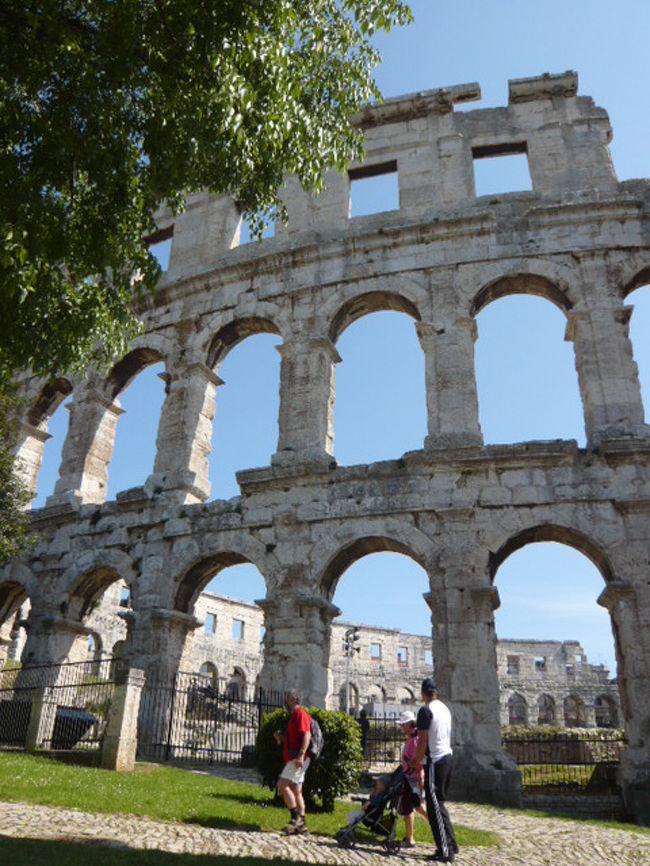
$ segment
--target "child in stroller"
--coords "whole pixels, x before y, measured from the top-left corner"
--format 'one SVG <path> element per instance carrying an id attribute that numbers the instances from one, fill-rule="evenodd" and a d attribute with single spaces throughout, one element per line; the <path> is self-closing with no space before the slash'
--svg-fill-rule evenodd
<path id="1" fill-rule="evenodd" d="M 376 779 L 373 792 L 369 799 L 351 798 L 362 803 L 362 808 L 348 813 L 348 825 L 340 830 L 335 837 L 340 847 L 353 848 L 357 840 L 355 829 L 361 827 L 375 833 L 382 839 L 387 853 L 396 853 L 401 848 L 401 843 L 395 839 L 398 817 L 397 811 L 402 795 L 405 775 L 401 765 L 392 772 Z M 388 807 L 389 812 L 385 815 L 384 810 Z"/>

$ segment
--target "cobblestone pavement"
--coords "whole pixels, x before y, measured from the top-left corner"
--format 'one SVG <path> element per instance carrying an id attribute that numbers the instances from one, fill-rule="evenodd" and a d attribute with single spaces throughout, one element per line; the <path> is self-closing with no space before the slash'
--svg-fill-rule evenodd
<path id="1" fill-rule="evenodd" d="M 15 837 L 103 843 L 118 846 L 196 854 L 226 854 L 246 862 L 248 857 L 283 858 L 317 864 L 349 864 L 353 866 L 384 866 L 388 863 L 419 866 L 433 850 L 432 846 L 418 845 L 415 850 L 393 855 L 389 860 L 379 847 L 370 845 L 350 851 L 338 848 L 334 840 L 322 837 L 287 838 L 278 833 L 220 830 L 130 816 L 93 814 L 67 809 L 24 804 L 0 803 L 0 835 Z M 457 866 L 606 866 L 648 866 L 650 862 L 650 836 L 627 831 L 600 827 L 576 821 L 536 818 L 513 811 L 468 804 L 453 803 L 450 808 L 453 820 L 473 827 L 495 831 L 501 838 L 501 846 L 488 848 L 465 847 L 457 858 Z"/>

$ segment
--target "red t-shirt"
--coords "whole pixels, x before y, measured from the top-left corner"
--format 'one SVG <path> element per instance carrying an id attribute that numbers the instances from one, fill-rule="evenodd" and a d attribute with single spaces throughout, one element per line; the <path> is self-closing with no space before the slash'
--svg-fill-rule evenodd
<path id="1" fill-rule="evenodd" d="M 309 715 L 305 709 L 300 706 L 296 706 L 292 712 L 284 738 L 283 747 L 283 754 L 285 763 L 296 758 L 302 745 L 303 735 L 311 730 L 311 720 Z"/>

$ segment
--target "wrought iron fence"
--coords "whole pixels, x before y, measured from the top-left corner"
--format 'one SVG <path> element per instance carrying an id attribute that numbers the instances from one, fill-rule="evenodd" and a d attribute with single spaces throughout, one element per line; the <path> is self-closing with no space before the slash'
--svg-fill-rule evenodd
<path id="1" fill-rule="evenodd" d="M 369 718 L 366 736 L 364 736 L 362 726 L 362 741 L 364 762 L 371 767 L 394 767 L 399 763 L 402 750 L 405 744 L 405 737 L 401 727 L 397 722 L 397 713 Z"/>
<path id="2" fill-rule="evenodd" d="M 616 775 L 625 743 L 622 732 L 609 729 L 585 729 L 580 731 L 563 732 L 553 731 L 531 731 L 521 734 L 505 731 L 502 738 L 504 750 L 514 757 L 521 772 L 524 789 L 573 789 L 591 793 L 614 790 L 617 786 Z"/>
<path id="3" fill-rule="evenodd" d="M 43 665 L 5 670 L 0 673 L 0 748 L 25 749 L 29 731 L 35 748 L 57 751 L 68 750 L 95 750 L 101 748 L 114 688 L 114 670 L 112 660 L 108 658 L 103 660 L 57 665 Z"/>
<path id="4" fill-rule="evenodd" d="M 212 677 L 193 673 L 178 672 L 173 678 L 155 682 L 148 682 L 142 694 L 139 719 L 138 756 L 148 760 L 211 764 L 228 763 L 252 766 L 254 762 L 256 739 L 264 714 L 284 705 L 284 693 L 243 687 L 231 680 L 218 680 Z"/>

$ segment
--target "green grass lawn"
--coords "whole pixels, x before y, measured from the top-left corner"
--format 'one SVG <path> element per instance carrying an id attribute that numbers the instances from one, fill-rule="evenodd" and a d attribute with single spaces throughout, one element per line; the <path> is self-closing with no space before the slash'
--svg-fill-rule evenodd
<path id="1" fill-rule="evenodd" d="M 42 757 L 13 753 L 0 753 L 0 800 L 67 807 L 93 812 L 137 815 L 210 827 L 280 831 L 289 818 L 286 809 L 273 804 L 273 792 L 256 785 L 229 781 L 215 777 L 168 766 L 139 764 L 133 773 L 115 773 L 95 768 L 70 765 Z M 308 826 L 313 834 L 333 836 L 345 823 L 350 804 L 337 802 L 334 813 L 317 813 L 308 815 Z M 496 834 L 455 824 L 459 846 L 497 845 L 499 840 Z M 432 842 L 427 822 L 417 819 L 415 836 L 419 841 Z M 0 863 L 13 862 L 0 857 Z M 399 821 L 400 831 L 403 834 L 403 822 Z"/>

